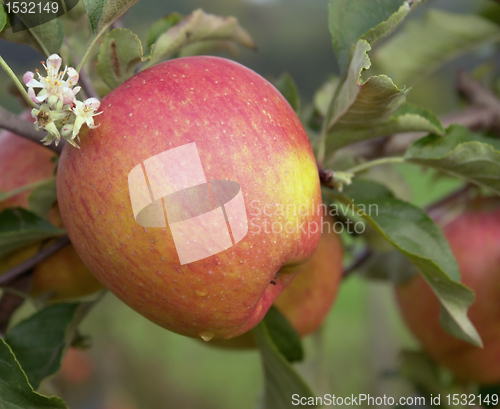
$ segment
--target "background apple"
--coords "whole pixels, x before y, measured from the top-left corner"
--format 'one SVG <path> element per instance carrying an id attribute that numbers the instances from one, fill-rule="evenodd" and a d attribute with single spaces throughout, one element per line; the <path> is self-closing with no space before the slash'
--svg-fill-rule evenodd
<path id="1" fill-rule="evenodd" d="M 439 322 L 439 303 L 428 285 L 420 275 L 405 284 L 398 286 L 396 290 L 397 297 L 403 317 L 412 332 L 421 343 L 425 350 L 438 362 L 449 368 L 461 380 L 478 382 L 482 384 L 491 384 L 500 382 L 500 310 L 500 201 L 496 198 L 471 201 L 466 211 L 444 227 L 444 233 L 458 262 L 462 277 L 462 282 L 476 292 L 476 300 L 469 310 L 469 316 L 484 341 L 484 349 L 478 348 L 452 337 L 443 330 Z"/>
<path id="2" fill-rule="evenodd" d="M 327 225 L 324 220 L 322 235 L 317 250 L 301 269 L 299 274 L 289 286 L 285 288 L 274 304 L 290 322 L 299 335 L 303 337 L 316 331 L 321 325 L 327 316 L 335 300 L 343 273 L 343 247 L 339 236 L 334 232 L 330 217 Z M 228 348 L 252 348 L 256 346 L 251 333 L 248 332 L 240 336 L 227 340 L 216 340 L 208 344 Z"/>
<path id="3" fill-rule="evenodd" d="M 295 277 L 298 267 L 310 257 L 318 245 L 321 226 L 321 199 L 317 167 L 308 138 L 298 118 L 288 103 L 272 85 L 254 72 L 232 61 L 214 57 L 190 57 L 171 60 L 141 72 L 110 92 L 102 101 L 98 129 L 85 129 L 80 133 L 81 150 L 65 146 L 59 163 L 58 180 L 58 197 L 63 219 L 76 250 L 95 275 L 116 295 L 134 309 L 161 326 L 181 334 L 205 339 L 234 337 L 251 329 L 260 321 L 281 292 Z M 153 156 L 194 142 L 207 180 L 230 180 L 238 183 L 243 194 L 249 230 L 243 239 L 225 251 L 181 266 L 170 228 L 141 227 L 135 220 L 128 187 L 128 176 L 131 170 Z M 197 200 L 186 200 L 180 208 L 197 207 Z M 210 235 L 212 230 L 200 228 L 202 234 Z"/>
<path id="4" fill-rule="evenodd" d="M 63 299 L 74 298 L 90 294 L 103 288 L 102 286 L 86 267 L 74 250 L 73 246 L 68 245 L 37 265 L 34 270 L 31 294 L 37 296 L 43 293 L 52 293 L 50 300 L 54 301 Z M 52 160 L 55 154 L 41 145 L 22 138 L 10 132 L 2 131 L 0 135 L 0 191 L 7 192 L 25 185 L 54 177 L 55 164 Z M 16 251 L 0 260 L 0 274 L 17 265 L 36 254 L 42 246 L 42 241 L 25 247 Z M 31 191 L 25 191 L 4 201 L 0 202 L 0 211 L 10 207 L 18 207 L 28 208 L 28 198 Z M 57 227 L 64 228 L 57 203 L 49 211 L 48 220 Z M 32 117 L 28 111 L 23 114 L 24 119 L 28 120 Z"/>

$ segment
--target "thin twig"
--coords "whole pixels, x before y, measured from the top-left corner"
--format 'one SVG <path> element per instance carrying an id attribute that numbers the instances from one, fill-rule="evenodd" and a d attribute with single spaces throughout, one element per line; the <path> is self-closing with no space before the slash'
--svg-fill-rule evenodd
<path id="1" fill-rule="evenodd" d="M 461 70 L 458 72 L 457 83 L 457 88 L 460 94 L 469 101 L 471 105 L 484 108 L 491 112 L 492 117 L 498 121 L 500 121 L 500 101 L 495 94 L 481 84 L 470 76 L 465 71 Z"/>
<path id="2" fill-rule="evenodd" d="M 26 121 L 0 106 L 0 127 L 32 141 L 39 143 L 45 137 L 47 133 L 42 131 L 36 131 L 34 128 L 33 123 Z M 61 139 L 60 143 L 56 147 L 54 144 L 48 145 L 41 145 L 59 154 L 60 154 L 65 143 L 65 140 Z"/>
<path id="3" fill-rule="evenodd" d="M 425 210 L 429 216 L 436 224 L 441 225 L 443 221 L 449 220 L 450 215 L 453 215 L 453 211 L 450 210 L 455 207 L 459 204 L 465 202 L 470 193 L 472 189 L 476 189 L 478 187 L 468 182 L 466 185 L 452 192 L 446 196 L 435 202 L 427 206 Z"/>
<path id="4" fill-rule="evenodd" d="M 428 212 L 432 212 L 440 208 L 461 197 L 470 190 L 473 185 L 470 184 L 466 184 L 466 185 L 452 192 L 448 195 L 427 206 L 425 210 Z"/>
<path id="5" fill-rule="evenodd" d="M 2 57 L 0 55 L 0 65 L 11 79 L 17 88 L 19 92 L 23 97 L 28 105 L 35 109 L 36 105 L 33 101 L 32 102 L 25 88 L 16 75 Z"/>
<path id="6" fill-rule="evenodd" d="M 0 276 L 0 286 L 4 285 L 8 283 L 15 278 L 25 273 L 30 270 L 35 266 L 42 261 L 46 259 L 70 243 L 69 236 L 65 236 L 58 239 L 55 243 L 48 247 L 41 250 L 34 256 L 20 264 L 9 270 Z"/>
<path id="7" fill-rule="evenodd" d="M 358 254 L 358 255 L 355 259 L 351 264 L 344 268 L 343 274 L 343 278 L 345 278 L 360 267 L 361 266 L 373 256 L 373 251 L 370 249 L 366 248 Z"/>
<path id="8" fill-rule="evenodd" d="M 79 82 L 83 90 L 88 98 L 95 98 L 99 99 L 99 96 L 96 91 L 86 69 L 82 67 L 79 73 Z"/>
<path id="9" fill-rule="evenodd" d="M 10 292 L 5 291 L 0 300 L 0 337 L 3 337 L 7 331 L 13 313 L 22 305 L 26 298 Z M 32 280 L 32 274 L 25 274 L 15 278 L 9 285 L 10 288 L 19 292 L 26 293 L 30 291 Z"/>

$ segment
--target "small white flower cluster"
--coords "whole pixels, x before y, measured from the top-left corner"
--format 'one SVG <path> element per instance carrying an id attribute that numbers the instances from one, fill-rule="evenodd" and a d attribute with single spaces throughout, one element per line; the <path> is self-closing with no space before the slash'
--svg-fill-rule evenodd
<path id="1" fill-rule="evenodd" d="M 23 79 L 28 89 L 29 98 L 39 107 L 32 110 L 32 115 L 35 120 L 35 128 L 46 130 L 49 134 L 41 140 L 46 145 L 50 145 L 54 140 L 57 147 L 61 136 L 74 146 L 78 147 L 74 140 L 78 137 L 78 133 L 85 122 L 89 128 L 96 128 L 93 117 L 101 113 L 96 112 L 100 105 L 100 101 L 95 98 L 89 98 L 83 102 L 76 99 L 76 95 L 82 87 L 76 85 L 79 78 L 77 71 L 71 67 L 66 67 L 63 72 L 59 72 L 63 60 L 57 54 L 53 54 L 46 60 L 46 65 L 42 63 L 47 73 L 45 78 L 37 70 L 38 80 L 34 79 L 34 73 L 29 71 L 24 74 Z M 37 95 L 34 88 L 41 88 Z M 67 79 L 63 78 L 67 75 Z"/>

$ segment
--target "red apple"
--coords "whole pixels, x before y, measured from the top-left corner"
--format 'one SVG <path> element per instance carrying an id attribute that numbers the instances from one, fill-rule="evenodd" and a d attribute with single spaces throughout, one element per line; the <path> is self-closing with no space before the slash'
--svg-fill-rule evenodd
<path id="1" fill-rule="evenodd" d="M 403 317 L 412 332 L 432 358 L 448 368 L 461 380 L 477 382 L 483 384 L 492 384 L 500 382 L 500 202 L 495 198 L 472 202 L 467 210 L 444 228 L 444 233 L 458 262 L 463 283 L 475 291 L 476 300 L 469 310 L 469 316 L 479 333 L 484 343 L 484 350 L 453 337 L 444 331 L 439 322 L 439 305 L 436 297 L 428 285 L 420 275 L 416 277 L 406 284 L 397 286 L 396 293 Z"/>
<path id="2" fill-rule="evenodd" d="M 327 316 L 336 297 L 343 272 L 343 250 L 340 238 L 335 232 L 331 223 L 323 221 L 323 232 L 317 249 L 311 258 L 302 267 L 299 274 L 289 286 L 285 288 L 274 304 L 290 322 L 298 334 L 303 337 L 316 331 L 321 325 Z M 217 346 L 231 348 L 251 348 L 256 346 L 250 331 L 247 333 L 229 340 L 221 340 L 209 343 Z"/>
<path id="3" fill-rule="evenodd" d="M 232 61 L 214 57 L 189 57 L 171 60 L 141 72 L 111 92 L 102 100 L 98 129 L 83 129 L 80 134 L 81 150 L 65 146 L 60 159 L 57 183 L 59 203 L 63 219 L 76 250 L 95 275 L 118 297 L 141 314 L 163 327 L 180 334 L 206 339 L 235 337 L 251 329 L 260 321 L 281 292 L 294 278 L 298 269 L 315 251 L 320 237 L 321 202 L 318 172 L 309 140 L 298 118 L 288 103 L 272 85 L 254 72 Z"/>
<path id="4" fill-rule="evenodd" d="M 102 286 L 86 267 L 76 253 L 72 246 L 68 245 L 36 266 L 34 270 L 31 294 L 37 296 L 43 293 L 51 293 L 50 301 L 70 298 L 74 298 L 90 294 L 103 288 Z M 54 177 L 55 164 L 52 160 L 55 154 L 41 145 L 23 138 L 10 132 L 2 131 L 0 135 L 0 191 L 7 192 L 28 184 Z M 0 260 L 0 274 L 22 262 L 34 255 L 38 252 L 42 243 L 38 242 L 18 250 Z M 0 203 L 0 211 L 10 207 L 28 207 L 28 197 L 31 191 L 26 191 Z M 49 212 L 48 220 L 57 227 L 64 228 L 57 205 L 54 205 Z M 26 112 L 22 116 L 27 120 L 31 118 L 30 112 Z"/>

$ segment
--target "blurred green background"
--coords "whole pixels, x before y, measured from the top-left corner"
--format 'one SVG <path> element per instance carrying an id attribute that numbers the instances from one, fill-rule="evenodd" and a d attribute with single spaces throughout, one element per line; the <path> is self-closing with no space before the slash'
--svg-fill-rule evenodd
<path id="1" fill-rule="evenodd" d="M 161 409 L 165 408 L 202 409 L 255 409 L 262 387 L 262 377 L 258 352 L 228 352 L 207 346 L 201 341 L 185 338 L 162 329 L 143 318 L 112 296 L 108 294 L 83 324 L 82 333 L 92 336 L 92 348 L 65 365 L 63 372 L 44 384 L 45 391 L 62 395 L 72 409 Z M 344 281 L 333 309 L 321 331 L 306 339 L 307 360 L 297 367 L 311 383 L 317 394 L 330 393 L 340 396 L 363 393 L 379 396 L 411 396 L 415 392 L 397 373 L 398 355 L 401 348 L 416 347 L 397 315 L 391 288 L 385 283 L 371 282 L 352 276 Z M 210 13 L 235 16 L 254 38 L 259 51 L 242 50 L 236 59 L 266 77 L 276 77 L 285 70 L 292 74 L 306 103 L 311 100 L 314 92 L 336 68 L 327 21 L 327 0 L 142 0 L 125 15 L 123 25 L 137 33 L 143 42 L 151 25 L 157 18 L 174 11 L 186 14 L 199 7 Z M 460 66 L 472 69 L 477 56 L 469 54 L 412 87 L 409 99 L 443 114 L 456 109 L 460 102 L 453 92 L 455 71 Z M 434 173 L 402 164 L 396 168 L 411 184 L 413 202 L 425 205 L 460 185 L 459 181 L 451 179 L 436 179 Z M 42 56 L 27 47 L 0 41 L 0 53 L 19 75 L 38 66 Z M 415 11 L 413 18 L 425 12 L 425 8 L 430 6 L 460 12 L 485 6 L 487 0 L 436 0 Z M 22 104 L 8 93 L 9 80 L 2 71 L 0 75 L 0 105 L 18 113 L 22 108 Z M 17 317 L 29 314 L 27 306 Z"/>

